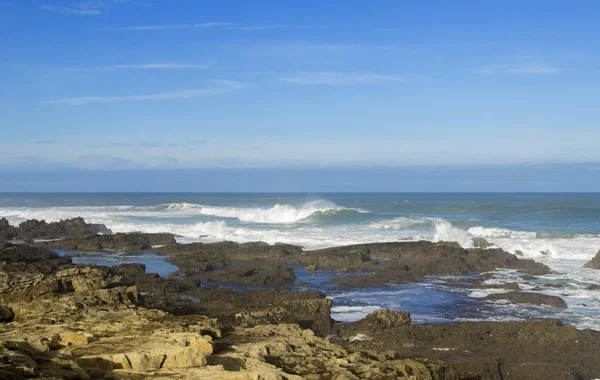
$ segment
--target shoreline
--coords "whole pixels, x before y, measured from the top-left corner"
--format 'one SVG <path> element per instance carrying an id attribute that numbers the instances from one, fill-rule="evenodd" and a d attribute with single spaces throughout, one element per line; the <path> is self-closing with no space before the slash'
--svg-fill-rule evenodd
<path id="1" fill-rule="evenodd" d="M 2 373 L 12 378 L 32 378 L 52 375 L 61 378 L 183 378 L 234 379 L 257 375 L 291 379 L 370 378 L 459 379 L 474 378 L 532 379 L 537 378 L 575 379 L 599 377 L 600 363 L 593 359 L 600 348 L 600 331 L 575 329 L 556 320 L 504 322 L 413 323 L 410 314 L 380 308 L 357 322 L 339 323 L 331 318 L 332 301 L 319 291 L 286 288 L 297 279 L 293 266 L 312 272 L 322 270 L 347 274 L 329 281 L 345 289 L 419 283 L 429 275 L 479 275 L 498 268 L 507 268 L 531 278 L 550 273 L 548 266 L 495 249 L 465 249 L 453 243 L 409 242 L 365 244 L 308 251 L 294 245 L 234 242 L 177 244 L 171 234 L 90 234 L 106 226 L 91 225 L 77 219 L 50 226 L 31 222 L 38 227 L 36 234 L 62 230 L 60 238 L 35 245 L 3 243 L 0 252 L 3 314 L 0 337 L 4 343 Z M 145 265 L 132 263 L 109 267 L 87 264 L 75 264 L 69 255 L 60 256 L 48 249 L 68 249 L 84 254 L 107 246 L 133 254 L 147 252 L 164 256 L 178 268 L 175 276 L 162 277 L 146 272 Z M 491 285 L 477 278 L 467 276 L 453 286 L 495 290 L 511 303 L 541 304 L 557 310 L 566 307 L 558 297 L 523 291 L 517 283 Z M 225 287 L 206 286 L 207 282 L 226 286 L 261 285 L 262 289 L 238 291 Z M 151 243 L 166 243 L 158 249 Z"/>

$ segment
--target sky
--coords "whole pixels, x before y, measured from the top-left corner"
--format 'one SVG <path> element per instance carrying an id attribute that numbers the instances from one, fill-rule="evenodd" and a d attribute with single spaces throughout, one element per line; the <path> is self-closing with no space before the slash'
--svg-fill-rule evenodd
<path id="1" fill-rule="evenodd" d="M 0 190 L 23 189 L 42 173 L 85 172 L 92 188 L 98 172 L 130 171 L 150 179 L 154 172 L 234 170 L 277 174 L 282 170 L 367 173 L 370 167 L 392 170 L 457 168 L 468 180 L 483 166 L 527 173 L 532 166 L 551 171 L 560 184 L 562 167 L 589 177 L 589 164 L 600 162 L 600 48 L 600 4 L 596 1 L 396 1 L 316 0 L 290 1 L 100 0 L 0 0 L 0 173 L 30 173 L 26 182 L 5 181 Z M 600 189 L 600 182 L 578 177 L 576 190 Z M 533 188 L 524 179 L 516 184 L 505 175 L 513 190 Z M 250 182 L 237 186 L 254 187 Z"/>

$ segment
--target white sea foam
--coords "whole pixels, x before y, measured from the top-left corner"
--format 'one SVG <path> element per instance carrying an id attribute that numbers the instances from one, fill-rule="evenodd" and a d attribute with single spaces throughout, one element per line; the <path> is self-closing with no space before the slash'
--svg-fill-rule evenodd
<path id="1" fill-rule="evenodd" d="M 454 227 L 449 221 L 441 220 L 435 224 L 435 230 L 434 241 L 439 241 L 458 242 L 462 247 L 469 248 L 473 247 L 473 242 L 472 238 L 475 237 L 467 231 L 459 228 Z"/>
<path id="2" fill-rule="evenodd" d="M 332 202 L 321 200 L 304 203 L 299 206 L 284 204 L 277 204 L 269 208 L 248 208 L 226 207 L 213 207 L 205 206 L 201 207 L 201 213 L 205 215 L 209 215 L 221 217 L 234 218 L 244 222 L 266 223 L 271 224 L 291 223 L 301 221 L 318 212 L 325 212 L 345 209 Z"/>
<path id="3" fill-rule="evenodd" d="M 370 314 L 382 308 L 378 306 L 335 306 L 331 308 L 331 312 L 332 318 L 337 321 L 344 322 L 349 322 L 359 320 Z"/>
<path id="4" fill-rule="evenodd" d="M 236 219 L 243 222 L 270 224 L 284 224 L 298 222 L 320 212 L 330 212 L 347 209 L 325 200 L 317 200 L 298 205 L 284 204 L 276 204 L 270 207 L 226 207 L 203 205 L 188 203 L 172 203 L 153 206 L 132 206 L 122 205 L 112 206 L 25 208 L 8 208 L 0 209 L 0 217 L 6 217 L 9 221 L 19 222 L 29 219 L 42 219 L 50 222 L 80 216 L 84 217 L 87 221 L 99 222 L 118 216 L 165 218 L 180 217 L 190 217 L 202 215 Z"/>

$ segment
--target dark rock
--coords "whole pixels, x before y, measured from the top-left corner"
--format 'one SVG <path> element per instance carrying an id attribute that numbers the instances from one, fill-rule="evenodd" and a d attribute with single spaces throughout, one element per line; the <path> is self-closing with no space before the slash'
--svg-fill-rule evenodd
<path id="1" fill-rule="evenodd" d="M 584 265 L 584 268 L 600 270 L 600 251 L 598 251 L 598 253 L 588 262 Z"/>
<path id="2" fill-rule="evenodd" d="M 2 305 L 1 307 L 0 305 L 0 322 L 9 322 L 13 320 L 14 316 L 14 314 L 10 308 Z"/>
<path id="3" fill-rule="evenodd" d="M 380 351 L 393 350 L 402 358 L 423 358 L 446 361 L 450 364 L 458 360 L 456 367 L 460 374 L 460 379 L 592 379 L 600 376 L 600 361 L 596 360 L 600 347 L 600 331 L 588 330 L 580 330 L 553 320 L 533 322 L 467 322 L 447 324 L 402 325 L 383 329 L 366 323 L 362 321 L 336 325 L 340 337 L 347 340 L 359 334 L 365 334 L 370 340 L 358 341 L 349 344 L 365 350 L 370 349 Z M 496 373 L 496 363 L 489 361 L 479 362 L 488 358 L 499 362 L 500 378 Z M 556 369 L 556 376 L 547 370 L 547 366 Z M 515 367 L 531 367 L 520 370 Z M 569 377 L 571 372 L 576 377 Z"/>
<path id="4" fill-rule="evenodd" d="M 538 278 L 538 277 L 530 275 L 525 275 L 521 277 L 523 278 L 522 279 L 526 281 L 530 281 L 537 280 Z"/>
<path id="5" fill-rule="evenodd" d="M 600 290 L 600 285 L 594 284 L 589 285 L 586 289 L 589 290 Z"/>
<path id="6" fill-rule="evenodd" d="M 296 277 L 292 268 L 282 268 L 278 265 L 264 265 L 262 266 L 237 266 L 220 271 L 207 274 L 204 278 L 212 282 L 216 282 L 233 284 L 254 285 L 282 285 L 294 281 Z"/>
<path id="7" fill-rule="evenodd" d="M 16 228 L 10 225 L 7 219 L 3 218 L 0 218 L 0 242 L 8 240 L 12 240 L 16 238 L 17 236 L 17 232 Z"/>
<path id="8" fill-rule="evenodd" d="M 520 250 L 515 250 L 515 255 L 520 256 L 524 256 L 524 253 Z"/>
<path id="9" fill-rule="evenodd" d="M 118 233 L 112 234 L 89 236 L 73 238 L 69 238 L 57 241 L 51 241 L 42 243 L 44 246 L 68 250 L 96 251 L 101 250 L 120 250 L 128 252 L 137 252 L 151 249 L 153 245 L 169 244 L 173 244 L 175 241 L 173 234 L 156 234 L 134 233 Z"/>
<path id="10" fill-rule="evenodd" d="M 374 286 L 380 286 L 390 283 L 400 284 L 421 281 L 426 275 L 449 274 L 466 274 L 487 272 L 497 268 L 506 268 L 519 270 L 526 273 L 539 274 L 549 273 L 550 269 L 546 265 L 530 260 L 519 259 L 514 255 L 500 249 L 466 249 L 423 241 L 419 242 L 413 242 L 391 243 L 387 245 L 377 244 L 377 253 L 369 252 L 373 257 L 384 256 L 396 259 L 379 264 L 378 272 L 371 275 L 359 277 L 334 279 L 333 282 L 339 285 L 351 287 Z"/>
<path id="11" fill-rule="evenodd" d="M 560 297 L 542 294 L 538 293 L 526 292 L 513 291 L 506 293 L 492 294 L 485 297 L 484 300 L 506 300 L 512 303 L 521 304 L 545 305 L 560 308 L 566 308 L 567 306 L 564 300 Z"/>
<path id="12" fill-rule="evenodd" d="M 72 238 L 78 238 L 86 236 L 95 235 L 100 233 L 104 234 L 108 234 L 112 233 L 104 224 L 87 224 L 81 216 L 76 218 L 48 223 L 43 220 L 39 221 L 34 219 L 25 221 L 20 224 L 17 230 L 17 238 L 25 240 L 42 239 L 59 239 L 67 237 Z"/>
<path id="13" fill-rule="evenodd" d="M 515 282 L 511 282 L 513 283 L 497 284 L 485 284 L 473 286 L 476 288 L 483 289 L 505 289 L 515 291 L 519 291 L 521 290 L 519 284 Z"/>
<path id="14" fill-rule="evenodd" d="M 168 256 L 168 261 L 179 267 L 177 274 L 183 276 L 190 276 L 199 274 L 230 266 L 232 261 L 219 249 L 209 244 L 196 243 L 190 244 L 176 244 L 154 249 L 150 252 L 164 256 Z"/>
<path id="15" fill-rule="evenodd" d="M 582 380 L 586 379 L 582 375 L 578 373 L 576 369 L 571 368 L 567 365 L 550 363 L 522 363 L 518 364 L 510 364 L 503 367 L 503 379 L 508 380 L 537 380 L 542 379 L 565 380 Z"/>

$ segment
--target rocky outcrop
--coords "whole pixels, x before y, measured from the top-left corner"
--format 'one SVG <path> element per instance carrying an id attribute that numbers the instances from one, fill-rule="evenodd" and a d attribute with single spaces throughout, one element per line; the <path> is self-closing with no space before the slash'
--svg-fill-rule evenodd
<path id="1" fill-rule="evenodd" d="M 412 242 L 381 244 L 377 244 L 377 256 L 391 259 L 380 264 L 376 273 L 366 276 L 334 279 L 334 283 L 348 287 L 381 286 L 389 283 L 400 284 L 421 281 L 426 275 L 483 273 L 498 268 L 516 269 L 525 273 L 538 274 L 550 273 L 550 269 L 546 265 L 530 260 L 519 259 L 514 255 L 500 249 L 468 249 L 436 243 L 423 242 Z"/>
<path id="2" fill-rule="evenodd" d="M 144 250 L 149 250 L 156 245 L 164 245 L 176 243 L 174 235 L 166 233 L 118 233 L 114 234 L 110 234 L 89 236 L 52 241 L 41 243 L 45 246 L 65 250 L 96 251 L 101 250 L 119 250 L 129 252 L 138 252 Z"/>
<path id="3" fill-rule="evenodd" d="M 17 229 L 9 224 L 8 220 L 5 218 L 0 218 L 0 242 L 8 240 L 12 240 L 16 238 L 17 236 Z"/>
<path id="4" fill-rule="evenodd" d="M 552 320 L 536 322 L 470 322 L 447 324 L 417 325 L 408 323 L 405 313 L 398 313 L 397 318 L 390 318 L 391 310 L 384 314 L 379 310 L 377 315 L 385 315 L 384 321 L 397 319 L 397 323 L 387 323 L 365 322 L 365 320 L 379 320 L 377 316 L 370 316 L 361 321 L 354 323 L 338 325 L 338 333 L 354 348 L 371 349 L 380 352 L 393 349 L 400 357 L 427 358 L 431 360 L 440 360 L 452 366 L 460 373 L 462 378 L 511 379 L 585 379 L 596 378 L 600 373 L 600 362 L 594 359 L 600 346 L 600 332 L 591 330 L 579 330 Z M 363 339 L 354 339 L 358 334 L 362 334 Z M 550 366 L 555 371 L 549 376 Z"/>
<path id="5" fill-rule="evenodd" d="M 79 217 L 71 219 L 63 220 L 59 222 L 52 222 L 48 223 L 43 220 L 39 221 L 34 219 L 25 221 L 19 224 L 16 238 L 24 240 L 43 239 L 51 239 L 72 238 L 100 234 L 108 234 L 112 233 L 104 224 L 87 224 L 83 218 Z"/>
<path id="6" fill-rule="evenodd" d="M 231 259 L 222 252 L 222 246 L 227 247 L 238 244 L 232 243 L 224 243 L 213 248 L 212 245 L 200 243 L 193 243 L 189 244 L 175 244 L 153 249 L 152 253 L 168 257 L 168 261 L 179 267 L 177 274 L 183 276 L 190 276 L 200 274 L 222 268 L 227 267 L 231 265 Z"/>
<path id="7" fill-rule="evenodd" d="M 598 251 L 598 253 L 588 262 L 584 265 L 584 268 L 600 270 L 600 251 Z"/>
<path id="8" fill-rule="evenodd" d="M 529 304 L 541 306 L 550 306 L 558 308 L 566 308 L 567 306 L 565 301 L 561 297 L 531 292 L 512 291 L 505 293 L 490 294 L 483 299 L 491 301 L 504 300 L 516 304 Z"/>
<path id="9" fill-rule="evenodd" d="M 209 273 L 202 278 L 212 282 L 247 285 L 256 285 L 260 286 L 269 285 L 280 285 L 289 284 L 294 281 L 296 277 L 292 268 L 283 268 L 278 265 L 264 265 L 260 266 L 235 266 L 228 269 Z"/>

